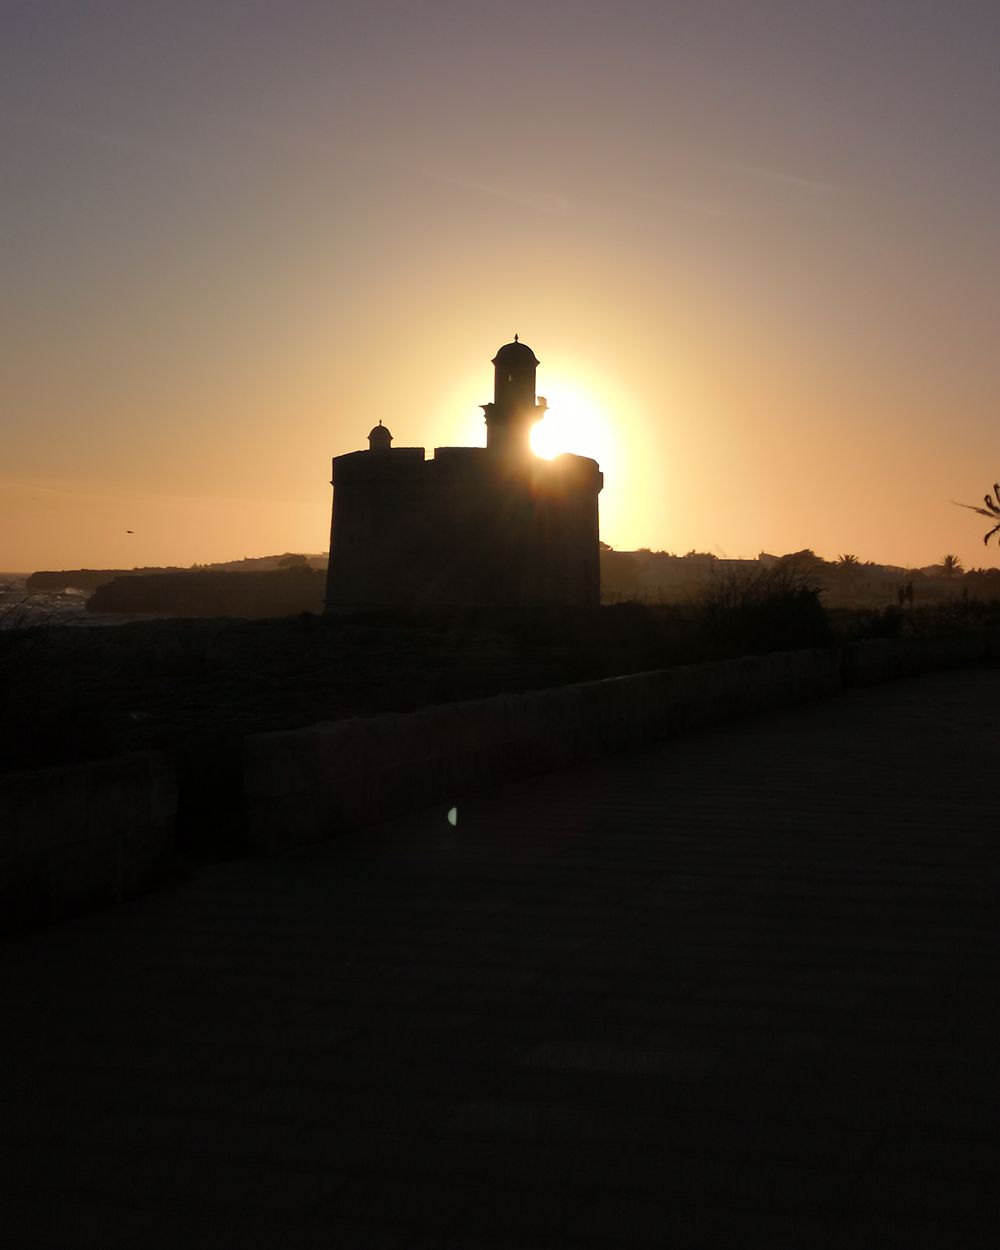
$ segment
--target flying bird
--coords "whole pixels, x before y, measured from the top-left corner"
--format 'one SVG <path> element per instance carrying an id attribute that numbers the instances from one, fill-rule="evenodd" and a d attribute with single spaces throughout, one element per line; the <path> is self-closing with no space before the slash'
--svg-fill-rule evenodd
<path id="1" fill-rule="evenodd" d="M 985 508 L 974 505 L 969 505 L 956 501 L 951 501 L 957 505 L 974 511 L 997 522 L 992 529 L 984 536 L 983 541 L 988 546 L 989 539 L 1000 530 L 1000 483 L 994 483 L 994 490 L 998 499 L 996 502 L 988 492 L 984 497 Z"/>
<path id="2" fill-rule="evenodd" d="M 126 532 L 128 534 L 132 534 L 135 532 L 130 529 L 126 529 L 125 533 Z"/>

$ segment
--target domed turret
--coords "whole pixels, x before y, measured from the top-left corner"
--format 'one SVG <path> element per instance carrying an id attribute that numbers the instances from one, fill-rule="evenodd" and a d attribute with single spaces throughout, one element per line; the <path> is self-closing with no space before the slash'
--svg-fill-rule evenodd
<path id="1" fill-rule="evenodd" d="M 539 362 L 532 350 L 515 335 L 514 340 L 500 348 L 491 362 L 494 366 L 494 402 L 483 406 L 487 425 L 487 445 L 489 449 L 502 451 L 509 454 L 526 456 L 530 454 L 529 439 L 531 426 L 543 415 L 545 405 L 536 403 L 535 390 L 535 375 Z"/>
<path id="2" fill-rule="evenodd" d="M 384 426 L 380 420 L 377 426 L 371 430 L 368 437 L 369 441 L 369 450 L 374 451 L 387 451 L 391 448 L 392 436 L 388 428 Z"/>
<path id="3" fill-rule="evenodd" d="M 503 345 L 492 360 L 495 369 L 494 386 L 494 403 L 495 407 L 533 405 L 535 398 L 535 371 L 540 363 L 531 348 L 520 342 L 516 334 L 514 341 Z"/>
<path id="4" fill-rule="evenodd" d="M 498 351 L 492 362 L 496 367 L 525 368 L 536 368 L 540 363 L 531 348 L 520 342 L 516 334 L 514 341 L 503 345 Z"/>

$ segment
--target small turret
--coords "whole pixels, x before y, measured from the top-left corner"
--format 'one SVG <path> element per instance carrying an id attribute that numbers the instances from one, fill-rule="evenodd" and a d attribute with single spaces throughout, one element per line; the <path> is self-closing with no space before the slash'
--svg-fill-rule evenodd
<path id="1" fill-rule="evenodd" d="M 388 451 L 391 447 L 393 437 L 388 428 L 383 425 L 380 419 L 378 425 L 371 430 L 368 437 L 369 443 L 369 450 L 375 452 Z"/>

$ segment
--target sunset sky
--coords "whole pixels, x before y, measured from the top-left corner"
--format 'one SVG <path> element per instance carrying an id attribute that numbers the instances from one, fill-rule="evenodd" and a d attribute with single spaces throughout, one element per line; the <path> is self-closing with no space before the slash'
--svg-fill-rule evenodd
<path id="1" fill-rule="evenodd" d="M 959 0 L 574 1 L 446 0 L 0 0 L 0 570 L 194 563 L 329 546 L 330 456 L 360 448 L 380 418 L 402 445 L 482 444 L 494 351 L 517 332 L 541 358 L 537 387 L 552 409 L 550 446 L 597 456 L 605 472 L 601 536 L 616 547 L 713 550 L 731 557 L 803 548 L 919 567 L 954 551 L 970 566 L 1000 562 L 980 541 L 989 524 L 949 501 L 977 502 L 1000 473 L 1000 5 Z"/>

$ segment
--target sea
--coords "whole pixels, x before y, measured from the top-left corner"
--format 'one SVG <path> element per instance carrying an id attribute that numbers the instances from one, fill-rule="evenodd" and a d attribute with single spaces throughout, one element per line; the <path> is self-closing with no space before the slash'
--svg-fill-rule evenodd
<path id="1" fill-rule="evenodd" d="M 128 614 L 98 614 L 86 611 L 86 603 L 92 592 L 70 586 L 54 591 L 32 591 L 27 588 L 25 573 L 0 573 L 0 629 L 22 629 L 49 626 L 68 626 L 91 627 L 97 625 L 120 625 L 131 620 L 150 619 L 144 616 Z"/>

